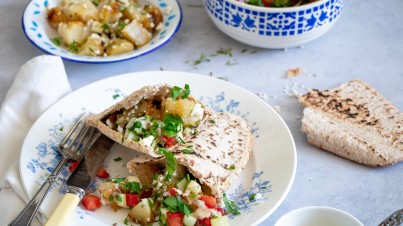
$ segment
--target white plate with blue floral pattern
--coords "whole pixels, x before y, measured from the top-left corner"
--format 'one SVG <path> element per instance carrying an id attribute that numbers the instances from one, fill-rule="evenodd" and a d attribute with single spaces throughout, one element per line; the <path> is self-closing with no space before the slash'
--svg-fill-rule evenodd
<path id="1" fill-rule="evenodd" d="M 105 79 L 86 86 L 68 95 L 50 107 L 47 111 L 43 113 L 30 130 L 24 142 L 20 162 L 20 172 L 23 184 L 28 195 L 32 197 L 56 165 L 60 158 L 57 149 L 58 144 L 79 115 L 84 112 L 99 112 L 125 97 L 132 92 L 146 85 L 165 83 L 182 87 L 186 84 L 190 85 L 191 93 L 206 105 L 217 111 L 226 111 L 240 116 L 247 121 L 252 131 L 254 140 L 254 147 L 250 160 L 241 174 L 227 192 L 227 196 L 237 204 L 240 209 L 241 214 L 236 216 L 230 215 L 230 221 L 232 225 L 257 225 L 273 213 L 282 202 L 288 193 L 293 182 L 296 170 L 296 150 L 292 135 L 281 117 L 267 104 L 254 94 L 234 84 L 213 77 L 181 72 L 157 71 L 153 72 L 141 72 L 122 75 Z M 94 211 L 86 211 L 79 205 L 70 221 L 69 225 L 110 225 L 115 224 L 122 225 L 127 215 L 127 211 L 123 209 L 114 212 L 110 207 L 104 206 Z M 133 152 L 116 143 L 104 163 L 105 167 L 112 177 L 129 175 L 124 164 L 133 157 Z M 41 211 L 48 217 L 66 192 L 65 181 L 70 174 L 66 165 L 61 171 L 56 183 L 41 206 Z M 90 186 L 93 190 L 99 181 Z M 121 161 L 114 161 L 120 157 Z"/>
<path id="2" fill-rule="evenodd" d="M 53 39 L 58 36 L 56 29 L 50 26 L 47 20 L 47 8 L 51 8 L 61 4 L 58 0 L 31 0 L 27 5 L 24 11 L 22 19 L 22 27 L 26 36 L 32 44 L 46 53 L 59 56 L 66 60 L 85 63 L 106 63 L 117 62 L 136 58 L 149 53 L 159 48 L 168 43 L 175 33 L 179 30 L 182 19 L 182 11 L 179 2 L 176 0 L 139 0 L 138 2 L 142 4 L 152 4 L 159 7 L 161 9 L 163 16 L 163 25 L 160 31 L 154 35 L 150 42 L 144 46 L 127 53 L 113 56 L 97 57 L 80 55 L 70 52 L 67 48 L 53 44 L 52 38 Z"/>

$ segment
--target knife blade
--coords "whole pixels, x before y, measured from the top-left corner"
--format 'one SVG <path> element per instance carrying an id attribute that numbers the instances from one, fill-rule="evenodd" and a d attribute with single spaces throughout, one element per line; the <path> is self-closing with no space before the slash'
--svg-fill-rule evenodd
<path id="1" fill-rule="evenodd" d="M 76 168 L 69 177 L 66 182 L 68 186 L 68 190 L 64 197 L 52 214 L 44 226 L 60 226 L 65 224 L 72 213 L 85 194 L 86 189 L 90 186 L 103 162 L 110 150 L 114 143 L 114 141 L 110 139 L 106 136 L 101 133 L 99 136 L 91 146 L 85 155 Z"/>

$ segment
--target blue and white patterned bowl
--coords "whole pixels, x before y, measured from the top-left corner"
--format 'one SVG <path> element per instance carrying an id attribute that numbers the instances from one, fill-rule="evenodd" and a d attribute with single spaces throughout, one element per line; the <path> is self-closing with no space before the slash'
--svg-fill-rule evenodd
<path id="1" fill-rule="evenodd" d="M 151 52 L 161 47 L 168 42 L 179 29 L 182 21 L 182 10 L 177 0 L 138 0 L 139 4 L 143 2 L 152 4 L 159 7 L 163 13 L 163 27 L 152 39 L 150 43 L 131 52 L 114 56 L 100 57 L 94 57 L 75 54 L 60 46 L 56 46 L 51 40 L 53 38 L 58 36 L 56 29 L 50 26 L 47 20 L 46 7 L 52 8 L 60 4 L 58 0 L 31 0 L 27 5 L 24 11 L 22 19 L 22 27 L 27 38 L 37 47 L 46 53 L 59 56 L 67 60 L 86 63 L 105 63 L 116 62 L 136 58 Z"/>
<path id="2" fill-rule="evenodd" d="M 316 2 L 296 7 L 276 8 L 269 8 L 250 5 L 233 0 L 204 0 L 204 6 L 208 14 L 218 28 L 226 34 L 235 39 L 246 44 L 257 47 L 275 49 L 292 47 L 301 45 L 319 37 L 328 31 L 339 17 L 344 5 L 344 0 L 320 0 Z"/>

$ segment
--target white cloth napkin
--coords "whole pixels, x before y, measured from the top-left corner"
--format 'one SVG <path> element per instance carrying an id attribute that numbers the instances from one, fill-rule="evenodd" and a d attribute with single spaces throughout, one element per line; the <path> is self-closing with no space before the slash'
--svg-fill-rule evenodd
<path id="1" fill-rule="evenodd" d="M 71 92 L 71 88 L 67 78 L 63 63 L 60 57 L 44 55 L 34 58 L 23 65 L 15 77 L 14 81 L 9 90 L 0 110 L 0 189 L 0 212 L 2 217 L 0 217 L 0 225 L 7 225 L 22 209 L 29 200 L 27 195 L 24 190 L 20 178 L 18 161 L 20 156 L 21 149 L 24 138 L 32 125 L 36 120 L 49 106 L 62 97 Z M 37 220 L 33 225 L 40 225 Z"/>

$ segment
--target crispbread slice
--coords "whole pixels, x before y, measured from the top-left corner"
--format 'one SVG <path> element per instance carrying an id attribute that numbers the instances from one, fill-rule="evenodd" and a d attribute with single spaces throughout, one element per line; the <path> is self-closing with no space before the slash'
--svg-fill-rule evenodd
<path id="1" fill-rule="evenodd" d="M 358 163 L 370 166 L 385 166 L 393 164 L 403 160 L 403 113 L 398 109 L 388 100 L 367 84 L 359 80 L 355 80 L 344 84 L 336 88 L 328 90 L 313 90 L 307 93 L 300 98 L 300 102 L 305 106 L 302 122 L 302 129 L 307 135 L 309 142 L 316 146 L 345 158 L 352 160 Z"/>

